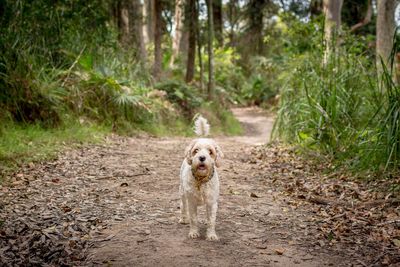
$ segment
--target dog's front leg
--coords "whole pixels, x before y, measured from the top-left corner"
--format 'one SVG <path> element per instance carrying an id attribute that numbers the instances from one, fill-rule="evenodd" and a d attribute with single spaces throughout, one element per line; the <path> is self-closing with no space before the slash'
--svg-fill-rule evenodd
<path id="1" fill-rule="evenodd" d="M 187 211 L 188 202 L 187 197 L 184 193 L 181 198 L 180 211 L 181 209 L 181 217 L 179 221 L 179 223 L 183 224 L 187 224 L 189 222 L 188 219 L 188 209 Z"/>
<path id="2" fill-rule="evenodd" d="M 213 203 L 207 203 L 206 206 L 206 211 L 207 215 L 208 225 L 206 236 L 206 239 L 209 240 L 213 241 L 218 240 L 218 236 L 217 236 L 215 231 L 216 215 L 218 207 L 217 201 Z"/>
<path id="3" fill-rule="evenodd" d="M 188 203 L 189 216 L 190 222 L 190 226 L 189 237 L 195 239 L 193 238 L 198 238 L 200 235 L 198 226 L 197 209 L 197 204 L 192 201 L 189 200 Z"/>

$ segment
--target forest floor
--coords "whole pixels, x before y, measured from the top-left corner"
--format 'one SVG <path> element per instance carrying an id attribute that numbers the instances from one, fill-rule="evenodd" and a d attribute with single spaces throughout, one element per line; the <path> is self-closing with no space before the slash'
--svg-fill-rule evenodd
<path id="1" fill-rule="evenodd" d="M 397 199 L 378 190 L 376 184 L 357 181 L 343 175 L 324 175 L 324 164 L 311 164 L 297 156 L 294 150 L 275 143 L 266 146 L 271 131 L 273 119 L 257 108 L 240 108 L 233 111 L 246 130 L 244 136 L 236 137 L 215 136 L 226 155 L 220 170 L 221 189 L 216 229 L 220 239 L 216 242 L 205 241 L 203 223 L 201 238 L 194 240 L 188 238 L 188 225 L 179 225 L 179 170 L 183 157 L 183 152 L 191 138 L 167 137 L 160 138 L 145 136 L 129 138 L 111 135 L 102 145 L 91 145 L 61 153 L 56 161 L 28 165 L 12 176 L 8 184 L 0 187 L 0 266 L 34 265 L 42 266 L 46 263 L 56 265 L 99 266 L 380 266 L 385 265 L 400 266 L 400 214 Z M 199 220 L 204 221 L 204 209 L 200 208 Z"/>

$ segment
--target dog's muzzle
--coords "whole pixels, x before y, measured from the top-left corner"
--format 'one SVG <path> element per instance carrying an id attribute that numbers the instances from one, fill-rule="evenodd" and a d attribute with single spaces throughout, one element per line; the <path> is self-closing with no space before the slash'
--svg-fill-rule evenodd
<path id="1" fill-rule="evenodd" d="M 194 168 L 192 168 L 192 174 L 193 176 L 196 180 L 198 189 L 200 188 L 201 184 L 206 183 L 210 180 L 211 180 L 214 175 L 214 167 L 215 169 L 214 163 L 211 167 L 211 168 L 210 172 L 206 175 L 199 175 L 198 170 L 206 170 L 207 168 L 205 164 L 201 163 L 197 166 L 197 170 Z"/>

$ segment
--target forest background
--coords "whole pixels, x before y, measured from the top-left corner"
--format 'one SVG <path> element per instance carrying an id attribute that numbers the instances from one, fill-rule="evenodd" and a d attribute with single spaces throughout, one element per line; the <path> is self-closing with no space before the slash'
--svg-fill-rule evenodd
<path id="1" fill-rule="evenodd" d="M 50 158 L 63 148 L 89 142 L 99 142 L 112 131 L 122 135 L 135 135 L 144 132 L 157 135 L 191 135 L 190 125 L 194 114 L 203 113 L 216 127 L 216 133 L 232 135 L 241 134 L 241 128 L 229 110 L 234 105 L 258 105 L 277 115 L 273 138 L 296 145 L 298 150 L 306 155 L 312 154 L 314 159 L 328 161 L 332 170 L 343 169 L 365 178 L 398 177 L 400 154 L 400 94 L 397 59 L 398 40 L 395 15 L 398 2 L 393 0 L 315 0 L 307 1 L 285 0 L 231 0 L 227 1 L 175 0 L 138 0 L 102 1 L 60 0 L 22 1 L 0 0 L 0 172 L 2 176 L 23 164 Z M 393 190 L 398 191 L 400 186 L 394 182 Z"/>

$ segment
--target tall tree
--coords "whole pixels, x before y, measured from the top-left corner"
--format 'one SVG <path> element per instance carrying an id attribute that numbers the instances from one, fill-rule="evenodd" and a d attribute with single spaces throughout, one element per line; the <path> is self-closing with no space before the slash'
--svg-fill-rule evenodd
<path id="1" fill-rule="evenodd" d="M 215 33 L 215 37 L 217 41 L 219 46 L 222 46 L 223 44 L 223 25 L 222 6 L 222 0 L 212 0 L 213 18 L 214 29 Z"/>
<path id="2" fill-rule="evenodd" d="M 147 44 L 154 41 L 155 21 L 155 1 L 157 0 L 144 0 L 143 3 L 142 9 L 143 17 L 143 35 L 145 44 Z"/>
<path id="3" fill-rule="evenodd" d="M 128 0 L 119 0 L 121 1 L 117 1 L 114 7 L 114 18 L 115 18 L 118 29 L 118 39 L 121 44 L 125 47 L 129 46 L 130 40 L 129 17 L 129 4 Z"/>
<path id="4" fill-rule="evenodd" d="M 188 22 L 189 42 L 187 62 L 186 75 L 186 82 L 189 83 L 193 80 L 194 76 L 195 63 L 196 45 L 196 27 L 197 29 L 196 22 L 197 13 L 196 8 L 196 0 L 188 0 L 188 12 L 190 18 L 191 18 Z"/>
<path id="5" fill-rule="evenodd" d="M 377 11 L 376 44 L 377 66 L 379 71 L 382 71 L 381 58 L 383 62 L 389 69 L 389 60 L 391 52 L 393 45 L 393 40 L 395 28 L 395 19 L 394 15 L 397 2 L 396 0 L 377 0 Z"/>
<path id="6" fill-rule="evenodd" d="M 162 1 L 164 0 L 154 0 L 154 10 L 155 20 L 154 41 L 154 60 L 153 71 L 153 75 L 156 80 L 159 80 L 161 74 L 162 66 L 162 33 Z"/>
<path id="7" fill-rule="evenodd" d="M 213 46 L 214 34 L 213 19 L 212 0 L 207 0 L 207 11 L 208 19 L 207 17 L 208 25 L 208 71 L 209 77 L 207 89 L 208 89 L 208 99 L 211 100 L 214 98 L 214 57 Z"/>
<path id="8" fill-rule="evenodd" d="M 339 33 L 341 24 L 341 12 L 343 0 L 323 0 L 325 19 L 324 39 L 326 47 L 325 50 L 324 59 L 323 61 L 325 65 L 328 61 L 332 54 L 332 53 L 336 53 L 338 42 Z"/>
<path id="9" fill-rule="evenodd" d="M 226 14 L 227 20 L 229 27 L 229 32 L 228 36 L 229 40 L 229 44 L 228 45 L 232 47 L 236 46 L 236 32 L 238 29 L 240 18 L 240 13 L 239 0 L 230 0 L 226 5 Z"/>
<path id="10" fill-rule="evenodd" d="M 143 19 L 141 1 L 139 0 L 131 0 L 130 3 L 129 13 L 130 21 L 129 19 L 130 25 L 130 29 L 133 40 L 133 44 L 137 49 L 136 56 L 139 61 L 144 62 L 146 61 L 147 54 L 143 31 Z"/>
<path id="11" fill-rule="evenodd" d="M 202 51 L 202 46 L 200 32 L 200 27 L 199 18 L 200 6 L 199 1 L 201 0 L 196 0 L 196 8 L 197 12 L 196 21 L 196 36 L 198 52 L 199 73 L 200 79 L 200 88 L 202 92 L 203 90 L 203 67 L 202 54 L 201 49 Z"/>
<path id="12" fill-rule="evenodd" d="M 183 26 L 184 10 L 185 1 L 183 0 L 175 0 L 175 4 L 174 25 L 174 34 L 172 42 L 172 53 L 171 57 L 170 66 L 172 66 L 173 65 L 175 60 L 178 56 L 180 50 L 180 46 L 182 37 Z"/>
<path id="13" fill-rule="evenodd" d="M 266 8 L 269 3 L 269 0 L 249 0 L 246 9 L 247 23 L 247 27 L 245 37 L 246 41 L 245 42 L 250 54 L 255 54 L 262 55 L 264 51 L 264 42 L 263 38 L 264 38 L 263 34 L 264 26 L 264 12 Z"/>

